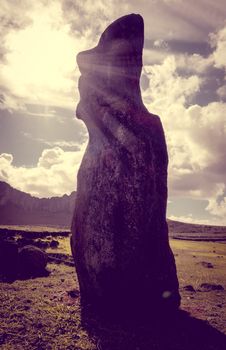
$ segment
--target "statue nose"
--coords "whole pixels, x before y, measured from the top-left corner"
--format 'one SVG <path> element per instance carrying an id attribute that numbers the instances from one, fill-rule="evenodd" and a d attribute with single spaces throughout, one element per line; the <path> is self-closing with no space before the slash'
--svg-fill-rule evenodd
<path id="1" fill-rule="evenodd" d="M 77 56 L 77 62 L 79 69 L 82 74 L 87 73 L 91 73 L 98 69 L 97 67 L 101 65 L 101 63 L 100 54 L 99 54 L 92 49 L 93 50 L 88 50 L 80 52 Z"/>

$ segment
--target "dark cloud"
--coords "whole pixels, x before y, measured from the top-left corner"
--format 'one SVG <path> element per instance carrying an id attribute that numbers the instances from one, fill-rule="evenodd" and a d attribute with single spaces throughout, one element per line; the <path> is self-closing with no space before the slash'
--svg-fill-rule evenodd
<path id="1" fill-rule="evenodd" d="M 173 18 L 177 18 L 184 23 L 184 27 L 190 27 L 194 28 L 201 37 L 205 38 L 206 33 L 208 34 L 213 31 L 218 27 L 224 25 L 226 14 L 225 0 L 199 0 L 201 1 L 193 0 L 188 1 L 184 0 L 181 1 L 165 1 L 165 10 L 171 14 Z"/>
<path id="2" fill-rule="evenodd" d="M 156 46 L 156 39 L 150 39 L 146 38 L 144 43 L 144 47 L 147 49 L 154 49 L 157 51 L 164 52 L 168 54 L 177 54 L 181 53 L 186 54 L 199 54 L 205 57 L 206 57 L 212 52 L 212 48 L 208 42 L 187 40 L 165 39 L 164 41 L 164 45 Z"/>

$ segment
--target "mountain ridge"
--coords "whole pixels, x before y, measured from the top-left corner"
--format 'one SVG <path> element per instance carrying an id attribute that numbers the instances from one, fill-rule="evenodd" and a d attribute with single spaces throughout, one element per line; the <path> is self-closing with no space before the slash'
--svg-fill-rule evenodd
<path id="1" fill-rule="evenodd" d="M 61 197 L 41 198 L 34 197 L 30 194 L 24 192 L 11 187 L 8 183 L 0 181 L 0 225 L 47 225 L 56 226 L 69 227 L 71 220 L 75 203 L 76 195 L 75 191 L 68 195 L 66 194 Z"/>
<path id="2" fill-rule="evenodd" d="M 30 225 L 37 226 L 46 225 L 44 226 L 70 228 L 76 197 L 76 191 L 74 191 L 69 195 L 66 194 L 60 197 L 40 198 L 34 197 L 29 194 L 11 187 L 8 183 L 0 181 L 0 225 L 22 225 L 26 226 Z M 167 219 L 170 236 L 173 238 L 176 234 L 176 238 L 183 237 L 183 235 L 189 236 L 191 239 L 195 237 L 197 238 L 206 235 L 216 235 L 220 234 L 226 236 L 226 226 L 218 226 L 187 223 Z"/>

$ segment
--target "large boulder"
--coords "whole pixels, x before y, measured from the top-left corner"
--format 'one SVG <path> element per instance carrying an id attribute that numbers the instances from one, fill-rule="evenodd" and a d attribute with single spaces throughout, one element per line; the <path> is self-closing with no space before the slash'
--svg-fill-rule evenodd
<path id="1" fill-rule="evenodd" d="M 168 157 L 163 129 L 159 117 L 148 112 L 142 101 L 139 83 L 142 66 L 142 53 L 144 37 L 143 18 L 139 15 L 132 14 L 118 19 L 105 30 L 95 48 L 78 54 L 77 60 L 81 75 L 79 82 L 80 101 L 77 108 L 77 117 L 85 122 L 89 135 L 89 142 L 78 173 L 76 202 L 72 226 L 71 246 L 80 285 L 81 299 L 83 310 L 88 307 L 98 315 L 103 315 L 108 318 L 124 316 L 128 318 L 166 312 L 177 309 L 180 303 L 180 298 L 174 257 L 169 246 L 166 216 L 167 192 L 167 173 Z"/>
<path id="2" fill-rule="evenodd" d="M 46 267 L 48 259 L 48 255 L 38 247 L 32 245 L 29 245 L 25 246 L 19 250 L 19 263 L 20 273 L 21 277 L 35 277 L 44 276 L 47 274 Z"/>

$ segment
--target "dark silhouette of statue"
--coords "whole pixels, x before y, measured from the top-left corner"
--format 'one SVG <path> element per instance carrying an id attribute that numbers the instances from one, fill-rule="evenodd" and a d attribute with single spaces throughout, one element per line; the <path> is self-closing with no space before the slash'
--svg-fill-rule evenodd
<path id="1" fill-rule="evenodd" d="M 77 60 L 81 75 L 79 82 L 80 101 L 77 107 L 77 117 L 83 120 L 87 127 L 89 135 L 89 142 L 78 173 L 76 205 L 72 225 L 72 236 L 71 245 L 80 286 L 82 310 L 86 310 L 109 320 L 114 318 L 129 319 L 148 317 L 158 314 L 168 314 L 179 308 L 180 298 L 174 257 L 169 245 L 166 217 L 167 191 L 167 175 L 168 157 L 163 129 L 159 117 L 148 112 L 142 101 L 139 82 L 142 66 L 142 54 L 144 38 L 144 25 L 141 15 L 132 14 L 118 19 L 103 32 L 96 47 L 78 54 Z"/>

